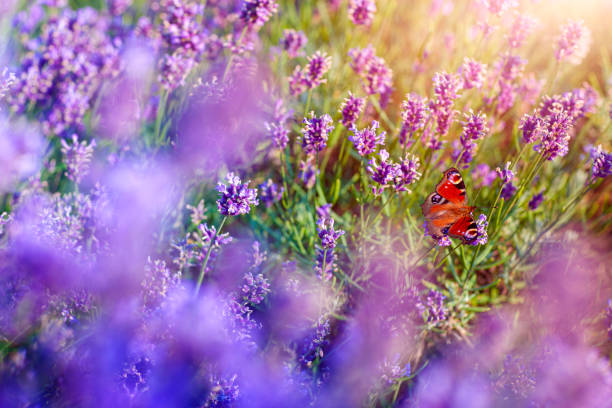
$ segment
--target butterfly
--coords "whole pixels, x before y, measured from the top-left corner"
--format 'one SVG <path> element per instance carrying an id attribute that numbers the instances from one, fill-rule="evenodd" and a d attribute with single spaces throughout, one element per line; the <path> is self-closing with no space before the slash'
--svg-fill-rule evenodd
<path id="1" fill-rule="evenodd" d="M 459 171 L 455 168 L 449 168 L 444 172 L 442 180 L 438 183 L 433 193 L 429 195 L 425 201 L 421 206 L 426 221 L 426 225 L 432 237 L 437 240 L 445 236 L 449 236 L 455 238 L 459 238 L 465 243 L 469 243 L 475 240 L 478 236 L 478 232 L 477 225 L 473 217 L 472 212 L 476 207 L 467 205 L 465 184 Z"/>

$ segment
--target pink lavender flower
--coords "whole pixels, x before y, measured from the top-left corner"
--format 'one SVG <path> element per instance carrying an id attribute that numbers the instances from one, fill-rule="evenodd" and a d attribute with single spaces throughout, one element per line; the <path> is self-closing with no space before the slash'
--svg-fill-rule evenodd
<path id="1" fill-rule="evenodd" d="M 500 15 L 508 10 L 517 6 L 517 0 L 482 0 L 483 4 L 491 14 L 495 14 Z"/>
<path id="2" fill-rule="evenodd" d="M 519 56 L 510 54 L 511 53 L 506 53 L 502 55 L 495 65 L 496 70 L 501 79 L 506 82 L 511 82 L 521 76 L 527 61 Z"/>
<path id="3" fill-rule="evenodd" d="M 362 49 L 360 48 L 353 48 L 349 50 L 348 55 L 351 58 L 350 65 L 356 74 L 361 75 L 365 72 L 367 67 L 370 63 L 372 59 L 376 57 L 372 44 L 367 47 Z"/>
<path id="4" fill-rule="evenodd" d="M 537 140 L 541 137 L 541 120 L 535 111 L 532 115 L 525 114 L 521 120 L 519 126 L 519 130 L 521 130 L 523 137 L 523 141 L 526 143 L 532 143 Z"/>
<path id="5" fill-rule="evenodd" d="M 285 148 L 289 140 L 288 135 L 289 131 L 285 128 L 283 124 L 279 123 L 265 123 L 269 135 L 275 147 L 282 150 Z"/>
<path id="6" fill-rule="evenodd" d="M 510 168 L 512 163 L 508 161 L 507 163 L 506 161 L 505 167 L 502 169 L 499 167 L 496 168 L 497 175 L 498 175 L 502 182 L 502 184 L 510 183 L 514 177 L 514 174 L 511 168 Z"/>
<path id="7" fill-rule="evenodd" d="M 304 125 L 301 131 L 302 133 L 302 147 L 307 155 L 311 155 L 323 150 L 326 146 L 328 137 L 334 127 L 332 119 L 327 113 L 317 118 L 313 112 L 311 112 L 310 117 L 303 120 Z"/>
<path id="8" fill-rule="evenodd" d="M 394 182 L 394 187 L 396 192 L 411 191 L 406 187 L 415 182 L 421 177 L 421 173 L 418 171 L 420 164 L 419 158 L 414 155 L 405 154 L 407 155 L 396 165 L 396 172 Z"/>
<path id="9" fill-rule="evenodd" d="M 444 300 L 447 297 L 438 291 L 432 289 L 428 292 L 424 301 L 422 300 L 417 303 L 417 309 L 423 314 L 426 319 L 427 323 L 434 323 L 445 320 L 447 316 L 447 310 L 444 304 Z"/>
<path id="10" fill-rule="evenodd" d="M 317 51 L 316 53 L 308 58 L 308 63 L 305 69 L 304 74 L 307 87 L 311 89 L 327 81 L 322 78 L 330 69 L 332 60 L 330 56 L 323 52 Z"/>
<path id="11" fill-rule="evenodd" d="M 568 147 L 570 136 L 570 131 L 573 125 L 573 117 L 566 112 L 559 104 L 555 104 L 551 113 L 543 118 L 540 143 L 534 146 L 534 150 L 542 154 L 548 160 L 552 160 L 559 156 L 565 156 L 568 151 Z"/>
<path id="12" fill-rule="evenodd" d="M 517 13 L 510 27 L 509 32 L 507 36 L 508 44 L 510 48 L 520 48 L 524 44 L 526 39 L 531 33 L 537 24 L 537 20 L 530 16 L 525 14 L 521 14 Z"/>
<path id="13" fill-rule="evenodd" d="M 497 177 L 497 172 L 491 169 L 487 163 L 481 163 L 476 166 L 472 174 L 473 179 L 479 181 L 478 187 L 490 186 Z"/>
<path id="14" fill-rule="evenodd" d="M 241 19 L 252 29 L 258 30 L 260 28 L 277 12 L 278 6 L 277 2 L 274 0 L 245 0 L 240 15 Z"/>
<path id="15" fill-rule="evenodd" d="M 374 152 L 377 145 L 384 145 L 386 131 L 378 132 L 379 124 L 380 122 L 373 120 L 371 126 L 360 131 L 355 127 L 352 128 L 353 135 L 349 136 L 349 140 L 353 142 L 355 148 L 361 156 L 366 156 Z"/>
<path id="16" fill-rule="evenodd" d="M 572 64 L 579 64 L 587 54 L 590 45 L 591 37 L 590 30 L 586 27 L 582 21 L 574 21 L 570 20 L 561 28 L 561 32 L 556 41 L 555 48 L 555 56 L 558 61 L 566 60 Z"/>
<path id="17" fill-rule="evenodd" d="M 430 101 L 429 106 L 431 113 L 436 122 L 436 129 L 439 135 L 443 136 L 447 134 L 450 128 L 455 112 L 452 107 L 455 100 L 458 96 L 458 93 L 461 88 L 461 78 L 457 75 L 444 72 L 439 72 L 434 74 L 433 80 L 435 100 Z"/>
<path id="18" fill-rule="evenodd" d="M 477 237 L 473 240 L 468 243 L 471 245 L 485 245 L 488 241 L 488 235 L 487 231 L 488 223 L 487 216 L 481 213 L 477 222 L 476 221 L 477 227 Z"/>
<path id="19" fill-rule="evenodd" d="M 283 194 L 284 188 L 275 184 L 270 178 L 263 183 L 261 183 L 258 187 L 260 191 L 260 198 L 261 202 L 265 204 L 268 208 L 281 199 Z"/>
<path id="20" fill-rule="evenodd" d="M 312 164 L 313 156 L 308 156 L 306 161 L 301 160 L 299 165 L 300 169 L 299 178 L 304 184 L 307 189 L 311 189 L 314 185 L 316 180 L 316 176 L 320 170 L 314 168 L 316 167 Z"/>
<path id="21" fill-rule="evenodd" d="M 335 255 L 334 250 L 337 244 L 337 240 L 345 233 L 341 230 L 336 231 L 334 228 L 334 220 L 330 217 L 323 217 L 318 219 L 317 224 L 317 229 L 319 238 L 321 241 L 320 247 L 317 248 L 317 261 L 315 266 L 315 270 L 319 278 L 327 281 L 331 279 L 336 268 L 335 265 Z"/>
<path id="22" fill-rule="evenodd" d="M 541 193 L 534 194 L 528 204 L 528 206 L 530 210 L 534 210 L 538 208 L 542 202 L 543 200 L 543 192 L 539 192 Z"/>
<path id="23" fill-rule="evenodd" d="M 281 44 L 283 48 L 291 58 L 294 58 L 300 56 L 303 48 L 306 44 L 308 40 L 306 36 L 302 31 L 298 31 L 291 29 L 285 29 L 283 32 L 283 36 L 281 39 Z"/>
<path id="24" fill-rule="evenodd" d="M 365 101 L 363 98 L 355 97 L 349 90 L 349 96 L 345 98 L 340 108 L 340 111 L 342 115 L 342 123 L 345 127 L 349 128 L 353 126 L 363 111 L 365 106 Z"/>
<path id="25" fill-rule="evenodd" d="M 500 90 L 497 99 L 497 113 L 500 115 L 504 113 L 509 110 L 513 106 L 516 99 L 517 90 L 516 86 L 512 83 L 504 80 L 500 80 L 499 83 Z"/>
<path id="26" fill-rule="evenodd" d="M 301 66 L 296 66 L 293 72 L 290 76 L 288 80 L 289 80 L 289 88 L 291 95 L 295 96 L 303 93 L 307 88 L 307 84 L 306 77 L 304 71 Z"/>
<path id="27" fill-rule="evenodd" d="M 226 175 L 227 184 L 222 183 L 218 183 L 217 190 L 221 196 L 217 201 L 217 206 L 220 213 L 225 216 L 235 216 L 249 213 L 251 205 L 257 206 L 259 203 L 257 197 L 257 190 L 248 188 L 248 182 L 243 184 L 238 176 L 232 172 L 231 172 Z"/>
<path id="28" fill-rule="evenodd" d="M 348 54 L 352 60 L 350 64 L 353 69 L 362 79 L 365 92 L 369 95 L 379 94 L 383 95 L 391 89 L 392 83 L 392 71 L 386 65 L 384 59 L 376 56 L 371 45 L 363 49 L 355 48 L 351 49 Z"/>
<path id="29" fill-rule="evenodd" d="M 389 153 L 384 149 L 379 152 L 380 158 L 380 163 L 377 163 L 376 158 L 371 158 L 368 165 L 367 170 L 373 181 L 379 184 L 379 187 L 372 186 L 373 192 L 376 196 L 381 194 L 384 189 L 392 182 L 397 174 L 397 167 L 389 159 Z"/>
<path id="30" fill-rule="evenodd" d="M 480 89 L 482 86 L 485 78 L 486 70 L 486 65 L 469 58 L 465 58 L 462 67 L 459 69 L 463 79 L 463 89 L 470 89 L 475 88 Z"/>
<path id="31" fill-rule="evenodd" d="M 94 140 L 89 143 L 84 140 L 80 142 L 76 134 L 73 134 L 71 139 L 73 143 L 69 145 L 65 140 L 61 139 L 61 149 L 67 169 L 67 177 L 74 182 L 78 184 L 87 173 L 89 168 L 89 164 L 93 155 L 96 144 Z"/>
<path id="32" fill-rule="evenodd" d="M 475 153 L 477 145 L 476 145 L 475 141 L 485 137 L 489 129 L 486 122 L 486 115 L 482 113 L 474 114 L 471 110 L 469 114 L 465 114 L 466 119 L 464 123 L 462 134 L 460 136 L 460 141 L 462 149 L 458 156 L 455 160 L 459 159 L 465 169 L 467 168 L 471 162 Z"/>
<path id="33" fill-rule="evenodd" d="M 407 94 L 406 99 L 402 102 L 401 109 L 402 126 L 400 131 L 399 140 L 401 145 L 405 145 L 407 143 L 411 143 L 414 133 L 425 128 L 425 120 L 428 113 L 427 103 L 426 99 L 416 94 Z"/>
<path id="34" fill-rule="evenodd" d="M 374 15 L 376 11 L 376 5 L 374 0 L 349 0 L 348 9 L 348 14 L 350 19 L 354 24 L 359 25 L 364 25 L 368 26 L 371 25 Z"/>
<path id="35" fill-rule="evenodd" d="M 612 153 L 608 153 L 603 150 L 601 145 L 599 145 L 595 148 L 594 146 L 591 150 L 590 154 L 592 161 L 592 178 L 604 178 L 608 176 L 612 175 Z"/>

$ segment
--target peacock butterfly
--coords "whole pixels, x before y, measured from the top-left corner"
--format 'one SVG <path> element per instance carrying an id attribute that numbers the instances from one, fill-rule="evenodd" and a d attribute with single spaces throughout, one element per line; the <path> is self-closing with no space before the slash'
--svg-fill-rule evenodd
<path id="1" fill-rule="evenodd" d="M 459 238 L 465 243 L 469 243 L 475 240 L 478 236 L 477 224 L 474 220 L 472 213 L 476 207 L 470 206 L 466 204 L 466 191 L 464 182 L 460 173 L 456 168 L 449 168 L 444 172 L 442 180 L 438 183 L 433 193 L 429 195 L 425 201 L 421 206 L 428 230 L 430 234 L 433 238 L 438 240 L 444 236 L 449 236 L 455 238 Z"/>

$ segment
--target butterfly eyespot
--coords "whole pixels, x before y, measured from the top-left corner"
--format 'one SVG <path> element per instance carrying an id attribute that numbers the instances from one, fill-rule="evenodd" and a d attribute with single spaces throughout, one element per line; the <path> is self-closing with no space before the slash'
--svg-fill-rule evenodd
<path id="1" fill-rule="evenodd" d="M 478 231 L 475 229 L 469 229 L 471 230 L 467 230 L 464 235 L 466 239 L 471 240 L 477 238 L 478 235 Z"/>
<path id="2" fill-rule="evenodd" d="M 454 184 L 458 184 L 461 183 L 462 179 L 459 173 L 457 172 L 451 172 L 448 174 L 448 178 L 450 182 Z"/>
<path id="3" fill-rule="evenodd" d="M 437 193 L 433 195 L 432 194 L 431 201 L 432 203 L 436 204 L 442 201 L 442 197 L 438 194 Z"/>
<path id="4" fill-rule="evenodd" d="M 448 232 L 450 227 L 448 226 L 446 227 L 444 227 L 441 231 L 444 235 L 448 235 Z"/>

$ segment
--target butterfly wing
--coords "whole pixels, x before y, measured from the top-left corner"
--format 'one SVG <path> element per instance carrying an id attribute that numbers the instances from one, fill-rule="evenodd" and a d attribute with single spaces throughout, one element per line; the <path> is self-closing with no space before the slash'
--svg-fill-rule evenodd
<path id="1" fill-rule="evenodd" d="M 452 224 L 448 230 L 448 235 L 455 238 L 460 238 L 464 243 L 469 242 L 477 238 L 478 234 L 477 225 L 471 215 L 467 215 L 458 219 L 457 221 Z"/>
<path id="2" fill-rule="evenodd" d="M 471 235 L 471 225 L 474 220 L 470 213 L 472 208 L 466 205 L 466 191 L 464 182 L 458 170 L 454 168 L 450 168 L 445 171 L 442 179 L 438 184 L 434 193 L 430 194 L 422 205 L 422 209 L 427 222 L 430 233 L 436 238 L 449 234 L 454 237 L 458 237 L 465 241 L 474 238 L 467 238 L 465 234 Z"/>

